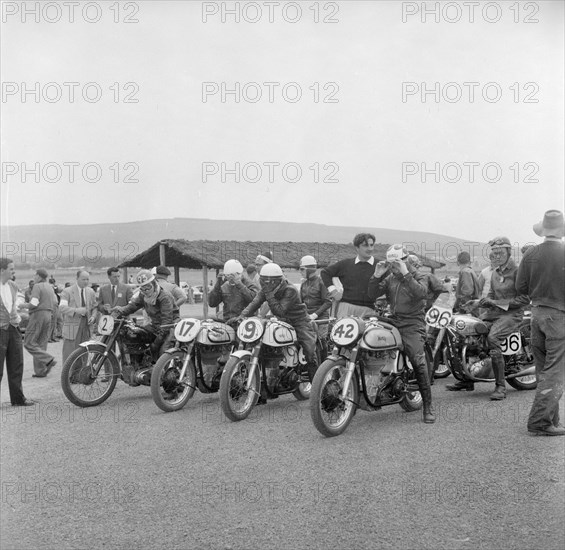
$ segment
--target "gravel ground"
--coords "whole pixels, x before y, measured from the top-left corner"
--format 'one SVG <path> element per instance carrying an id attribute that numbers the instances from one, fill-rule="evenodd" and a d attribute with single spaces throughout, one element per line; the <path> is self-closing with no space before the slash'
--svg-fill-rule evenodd
<path id="1" fill-rule="evenodd" d="M 131 388 L 120 382 L 112 396 L 103 406 L 82 410 L 67 402 L 60 387 L 60 365 L 45 379 L 32 379 L 31 357 L 27 353 L 23 387 L 27 396 L 39 401 L 34 408 L 11 408 L 5 382 L 2 386 L 1 461 L 2 493 L 1 549 L 153 548 L 238 549 L 302 548 L 499 549 L 562 549 L 565 545 L 564 525 L 564 438 L 528 437 L 525 424 L 534 393 L 509 390 L 506 401 L 489 402 L 490 385 L 482 383 L 474 393 L 455 394 L 443 390 L 452 378 L 436 381 L 433 391 L 438 419 L 435 425 L 423 425 L 420 413 L 406 413 L 395 405 L 370 414 L 359 410 L 348 430 L 340 438 L 322 438 L 311 422 L 308 404 L 286 395 L 257 408 L 248 420 L 232 424 L 221 413 L 218 394 L 205 395 L 198 393 L 181 412 L 165 414 L 154 405 L 148 387 Z M 60 358 L 61 344 L 50 344 L 50 349 Z"/>

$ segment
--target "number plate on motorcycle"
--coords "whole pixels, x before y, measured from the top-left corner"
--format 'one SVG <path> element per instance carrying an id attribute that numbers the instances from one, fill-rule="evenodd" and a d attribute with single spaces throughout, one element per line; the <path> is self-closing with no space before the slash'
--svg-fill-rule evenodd
<path id="1" fill-rule="evenodd" d="M 503 355 L 512 355 L 520 351 L 521 347 L 521 336 L 519 332 L 516 332 L 509 335 L 503 342 L 501 346 L 501 350 Z"/>
<path id="2" fill-rule="evenodd" d="M 193 340 L 197 335 L 200 330 L 201 326 L 201 321 L 197 319 L 190 318 L 186 318 L 178 322 L 175 326 L 174 333 L 175 339 L 179 342 L 189 342 Z"/>
<path id="3" fill-rule="evenodd" d="M 452 317 L 452 309 L 435 305 L 430 308 L 426 314 L 425 320 L 428 325 L 432 327 L 441 328 L 445 328 L 449 323 Z"/>
<path id="4" fill-rule="evenodd" d="M 112 333 L 114 326 L 114 318 L 110 315 L 103 315 L 100 319 L 98 323 L 98 330 L 99 334 L 104 335 L 109 335 Z"/>
<path id="5" fill-rule="evenodd" d="M 263 325 L 259 319 L 255 318 L 250 318 L 245 320 L 239 325 L 238 329 L 237 334 L 240 340 L 244 342 L 252 342 L 260 338 L 263 332 Z"/>
<path id="6" fill-rule="evenodd" d="M 359 324 L 354 319 L 346 318 L 342 318 L 336 322 L 332 330 L 331 337 L 336 344 L 342 346 L 348 345 L 357 340 L 359 336 Z"/>

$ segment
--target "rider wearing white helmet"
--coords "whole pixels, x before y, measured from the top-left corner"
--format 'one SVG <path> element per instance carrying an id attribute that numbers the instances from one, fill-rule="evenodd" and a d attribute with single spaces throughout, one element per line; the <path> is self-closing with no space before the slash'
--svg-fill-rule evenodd
<path id="1" fill-rule="evenodd" d="M 246 306 L 250 304 L 260 289 L 251 280 L 242 278 L 243 271 L 243 265 L 237 260 L 231 259 L 225 262 L 223 270 L 223 274 L 218 277 L 215 284 L 208 297 L 208 302 L 211 307 L 217 307 L 223 303 L 223 320 L 226 322 L 238 317 Z"/>
<path id="2" fill-rule="evenodd" d="M 374 274 L 369 281 L 368 294 L 373 299 L 385 294 L 393 315 L 390 320 L 399 330 L 405 350 L 412 365 L 423 401 L 423 419 L 426 424 L 436 422 L 432 407 L 430 382 L 424 350 L 425 332 L 425 302 L 427 290 L 423 275 L 418 272 L 408 261 L 408 253 L 401 244 L 393 245 L 387 250 L 386 257 L 387 261 L 381 261 L 377 263 Z"/>
<path id="3" fill-rule="evenodd" d="M 155 275 L 147 269 L 142 269 L 138 273 L 135 279 L 140 286 L 139 291 L 126 306 L 115 306 L 111 311 L 123 315 L 129 315 L 143 308 L 146 312 L 150 320 L 150 325 L 143 327 L 156 337 L 151 346 L 154 359 L 158 358 L 170 339 L 171 333 L 170 329 L 163 328 L 163 325 L 173 324 L 174 320 L 173 314 L 174 302 L 173 296 L 167 291 L 161 288 L 157 283 L 155 279 Z"/>
<path id="4" fill-rule="evenodd" d="M 255 298 L 241 313 L 241 317 L 247 317 L 256 312 L 264 302 L 267 302 L 273 315 L 281 320 L 290 324 L 295 328 L 298 342 L 302 347 L 307 363 L 308 374 L 311 381 L 317 369 L 316 347 L 317 335 L 307 312 L 306 306 L 301 300 L 298 289 L 287 281 L 279 265 L 274 263 L 268 263 L 261 268 L 260 277 L 261 289 Z"/>

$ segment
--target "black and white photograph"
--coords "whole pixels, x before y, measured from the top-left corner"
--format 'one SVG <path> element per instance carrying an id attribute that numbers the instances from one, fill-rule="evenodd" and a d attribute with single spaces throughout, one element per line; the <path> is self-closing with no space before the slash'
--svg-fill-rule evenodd
<path id="1" fill-rule="evenodd" d="M 375 0 L 217 1 L 182 0 L 0 1 L 0 292 L 0 547 L 4 550 L 152 549 L 211 550 L 559 550 L 565 546 L 565 438 L 563 393 L 565 372 L 565 2 L 561 0 L 432 1 Z"/>

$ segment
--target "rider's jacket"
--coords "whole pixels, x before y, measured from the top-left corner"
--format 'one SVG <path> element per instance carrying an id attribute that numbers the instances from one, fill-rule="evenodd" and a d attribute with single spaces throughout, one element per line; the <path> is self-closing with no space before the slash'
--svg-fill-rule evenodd
<path id="1" fill-rule="evenodd" d="M 369 297 L 374 300 L 381 295 L 385 294 L 391 310 L 393 317 L 406 318 L 410 317 L 423 319 L 424 308 L 428 289 L 424 275 L 409 266 L 409 272 L 405 275 L 389 273 L 379 278 L 372 276 L 369 281 L 368 290 Z"/>
<path id="2" fill-rule="evenodd" d="M 509 258 L 508 262 L 505 265 L 497 267 L 493 272 L 491 278 L 491 286 L 487 297 L 502 307 L 489 308 L 483 316 L 483 320 L 494 320 L 506 315 L 521 315 L 524 309 L 530 302 L 528 295 L 520 295 L 516 290 L 516 281 L 518 269 L 513 259 Z"/>
<path id="3" fill-rule="evenodd" d="M 238 281 L 233 285 L 226 281 L 222 285 L 219 277 L 214 287 L 208 297 L 208 302 L 211 307 L 216 307 L 223 303 L 223 320 L 227 321 L 240 315 L 244 308 L 251 303 L 258 291 L 257 285 L 249 280 L 244 280 Z"/>
<path id="4" fill-rule="evenodd" d="M 331 305 L 331 299 L 329 298 L 327 288 L 321 279 L 317 274 L 313 274 L 301 284 L 300 291 L 301 298 L 307 307 L 307 312 L 310 314 L 316 313 L 318 318 L 328 318 Z"/>
<path id="5" fill-rule="evenodd" d="M 306 306 L 301 299 L 297 288 L 284 279 L 274 292 L 266 292 L 262 288 L 251 303 L 242 311 L 241 316 L 246 317 L 251 315 L 267 300 L 272 314 L 281 320 L 287 322 L 292 325 L 310 325 L 310 319 L 308 315 Z"/>
<path id="6" fill-rule="evenodd" d="M 161 288 L 157 284 L 158 292 L 157 298 L 154 304 L 147 303 L 142 293 L 138 293 L 127 305 L 119 308 L 119 311 L 124 315 L 128 315 L 142 308 L 144 308 L 151 322 L 150 326 L 145 327 L 156 335 L 157 339 L 164 338 L 167 334 L 169 329 L 162 329 L 162 325 L 172 324 L 175 320 L 173 314 L 173 309 L 174 303 L 173 296 L 167 291 Z"/>

